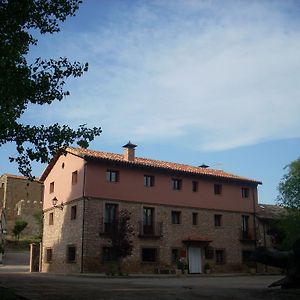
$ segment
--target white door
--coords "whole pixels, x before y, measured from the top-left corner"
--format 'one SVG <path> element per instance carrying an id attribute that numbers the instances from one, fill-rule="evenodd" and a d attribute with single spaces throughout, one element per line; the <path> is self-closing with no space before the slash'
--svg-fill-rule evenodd
<path id="1" fill-rule="evenodd" d="M 188 250 L 189 269 L 189 273 L 193 274 L 194 273 L 202 273 L 202 262 L 201 249 L 200 247 L 190 246 Z"/>

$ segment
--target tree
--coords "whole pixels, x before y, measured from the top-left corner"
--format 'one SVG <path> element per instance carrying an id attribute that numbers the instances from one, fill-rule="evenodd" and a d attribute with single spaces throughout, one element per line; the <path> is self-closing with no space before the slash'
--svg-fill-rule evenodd
<path id="1" fill-rule="evenodd" d="M 66 125 L 53 124 L 49 126 L 42 125 L 38 126 L 20 123 L 20 119 L 29 105 L 43 105 L 50 104 L 55 101 L 61 101 L 71 93 L 63 88 L 68 77 L 78 77 L 88 70 L 88 65 L 77 62 L 70 63 L 64 56 L 57 59 L 47 59 L 37 58 L 33 61 L 29 61 L 28 55 L 30 47 L 37 45 L 37 35 L 52 34 L 60 31 L 59 23 L 65 21 L 68 16 L 74 16 L 82 0 L 0 0 L 0 146 L 9 142 L 14 142 L 18 153 L 18 157 L 10 157 L 10 161 L 17 162 L 20 172 L 27 177 L 31 175 L 31 161 L 46 163 L 58 150 L 76 142 L 79 146 L 87 147 L 92 140 L 101 133 L 101 127 L 87 128 L 85 124 L 81 125 L 75 130 Z"/>
<path id="2" fill-rule="evenodd" d="M 122 260 L 127 256 L 131 255 L 133 247 L 132 242 L 132 237 L 134 233 L 133 227 L 131 226 L 130 221 L 131 217 L 129 211 L 125 209 L 120 210 L 118 220 L 114 224 L 108 231 L 108 238 L 110 239 L 113 253 L 114 256 L 117 261 L 119 270 L 119 274 L 122 274 L 121 268 Z"/>
<path id="3" fill-rule="evenodd" d="M 286 209 L 287 213 L 282 216 L 279 219 L 275 227 L 280 234 L 281 240 L 279 247 L 281 249 L 287 250 L 291 249 L 295 241 L 300 238 L 300 158 L 290 163 L 285 169 L 289 169 L 283 177 L 279 184 L 278 191 L 279 189 L 279 195 L 277 199 L 278 204 L 283 205 Z"/>
<path id="4" fill-rule="evenodd" d="M 28 223 L 26 221 L 20 220 L 16 220 L 13 230 L 13 234 L 14 234 L 16 240 L 19 240 L 19 237 L 21 233 L 26 227 Z"/>
<path id="5" fill-rule="evenodd" d="M 284 168 L 288 168 L 288 172 L 284 175 L 281 181 L 280 181 L 278 189 L 280 194 L 278 198 L 278 202 L 282 205 L 289 208 L 294 208 L 299 210 L 300 208 L 300 156 L 298 159 L 292 162 L 287 166 Z"/>
<path id="6" fill-rule="evenodd" d="M 36 224 L 38 229 L 38 233 L 36 237 L 39 241 L 42 241 L 43 229 L 43 213 L 41 212 L 37 212 L 33 215 L 35 223 Z"/>

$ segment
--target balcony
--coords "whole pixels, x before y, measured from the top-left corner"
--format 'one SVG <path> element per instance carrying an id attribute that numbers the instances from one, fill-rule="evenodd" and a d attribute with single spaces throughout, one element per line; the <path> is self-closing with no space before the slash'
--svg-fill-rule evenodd
<path id="1" fill-rule="evenodd" d="M 255 241 L 255 237 L 253 233 L 248 230 L 240 229 L 240 241 L 244 243 L 254 243 Z"/>
<path id="2" fill-rule="evenodd" d="M 160 238 L 162 235 L 163 222 L 154 222 L 153 224 L 147 225 L 143 224 L 143 223 L 141 220 L 139 223 L 139 237 L 142 238 Z"/>
<path id="3" fill-rule="evenodd" d="M 99 231 L 100 235 L 106 235 L 117 231 L 118 229 L 118 220 L 116 220 L 109 222 L 104 222 L 103 218 L 100 223 L 100 229 Z"/>

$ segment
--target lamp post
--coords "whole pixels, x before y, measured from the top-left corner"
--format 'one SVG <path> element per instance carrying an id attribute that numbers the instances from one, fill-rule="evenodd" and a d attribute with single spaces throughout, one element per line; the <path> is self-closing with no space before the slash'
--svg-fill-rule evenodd
<path id="1" fill-rule="evenodd" d="M 62 210 L 63 210 L 63 203 L 62 201 L 60 205 L 56 204 L 58 203 L 58 200 L 55 196 L 52 200 L 52 203 L 54 208 L 58 208 Z"/>

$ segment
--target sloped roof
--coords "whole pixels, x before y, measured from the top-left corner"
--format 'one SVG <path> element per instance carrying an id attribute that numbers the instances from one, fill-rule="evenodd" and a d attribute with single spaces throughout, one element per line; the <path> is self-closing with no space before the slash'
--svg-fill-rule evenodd
<path id="1" fill-rule="evenodd" d="M 197 234 L 193 234 L 195 235 L 191 235 L 184 238 L 183 239 L 182 241 L 185 242 L 212 242 L 212 239 L 206 236 L 201 235 Z"/>
<path id="2" fill-rule="evenodd" d="M 158 169 L 171 172 L 179 172 L 192 175 L 198 175 L 206 177 L 213 177 L 215 178 L 233 180 L 246 182 L 254 184 L 262 184 L 259 181 L 239 176 L 219 170 L 209 168 L 205 168 L 170 162 L 163 161 L 150 159 L 147 158 L 135 157 L 134 161 L 129 161 L 125 160 L 122 154 L 109 153 L 109 152 L 96 151 L 82 148 L 74 148 L 70 147 L 65 150 L 68 153 L 75 155 L 84 159 L 85 160 L 94 160 L 112 162 L 122 164 L 129 166 L 143 168 L 149 168 Z M 59 156 L 59 154 L 49 165 L 44 172 L 41 177 L 42 182 L 46 178 Z"/>
<path id="3" fill-rule="evenodd" d="M 277 205 L 263 204 L 259 204 L 259 209 L 257 212 L 257 216 L 261 219 L 267 219 L 271 220 L 274 219 L 278 219 L 278 218 L 286 213 L 286 209 Z"/>

